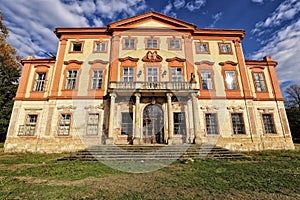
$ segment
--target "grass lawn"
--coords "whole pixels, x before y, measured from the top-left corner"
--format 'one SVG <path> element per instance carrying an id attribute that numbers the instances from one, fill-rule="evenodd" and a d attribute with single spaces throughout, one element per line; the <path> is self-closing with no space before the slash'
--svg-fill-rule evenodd
<path id="1" fill-rule="evenodd" d="M 113 169 L 99 162 L 67 161 L 56 161 L 57 158 L 63 155 L 55 154 L 46 155 L 40 154 L 5 154 L 0 151 L 0 199 L 221 199 L 300 199 L 300 149 L 292 151 L 267 151 L 250 153 L 254 157 L 250 160 L 201 160 L 185 164 L 178 161 L 165 168 L 153 172 L 138 174 L 133 174 L 121 172 Z"/>

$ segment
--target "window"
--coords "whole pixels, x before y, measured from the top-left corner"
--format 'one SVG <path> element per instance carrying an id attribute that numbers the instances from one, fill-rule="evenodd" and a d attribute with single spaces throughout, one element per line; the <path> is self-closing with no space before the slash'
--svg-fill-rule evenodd
<path id="1" fill-rule="evenodd" d="M 71 114 L 61 114 L 59 121 L 59 126 L 58 135 L 61 136 L 65 136 L 69 135 L 70 128 L 71 122 Z"/>
<path id="2" fill-rule="evenodd" d="M 133 113 L 131 112 L 123 112 L 121 113 L 122 115 L 122 121 L 121 130 L 121 134 L 132 135 L 133 131 Z"/>
<path id="3" fill-rule="evenodd" d="M 96 41 L 95 46 L 94 52 L 106 52 L 106 42 L 97 42 Z"/>
<path id="4" fill-rule="evenodd" d="M 29 114 L 31 115 L 27 115 L 25 125 L 25 134 L 23 135 L 29 136 L 33 136 L 35 132 L 37 120 L 37 115 L 33 115 Z"/>
<path id="5" fill-rule="evenodd" d="M 201 76 L 202 90 L 212 90 L 213 88 L 212 78 L 211 71 L 209 70 L 201 70 Z"/>
<path id="6" fill-rule="evenodd" d="M 219 134 L 218 129 L 217 114 L 211 113 L 207 113 L 206 115 L 205 113 L 206 123 L 206 130 L 208 135 L 215 135 Z"/>
<path id="7" fill-rule="evenodd" d="M 132 67 L 124 67 L 123 70 L 123 81 L 126 82 L 133 82 L 134 80 L 134 68 Z"/>
<path id="8" fill-rule="evenodd" d="M 208 43 L 196 43 L 196 52 L 199 53 L 208 53 L 209 51 L 208 47 Z"/>
<path id="9" fill-rule="evenodd" d="M 149 67 L 148 69 L 147 67 L 147 81 L 150 82 L 158 82 L 158 68 Z"/>
<path id="10" fill-rule="evenodd" d="M 242 113 L 232 113 L 231 116 L 233 130 L 234 134 L 245 134 L 244 122 Z"/>
<path id="11" fill-rule="evenodd" d="M 66 81 L 65 89 L 68 90 L 72 90 L 76 88 L 76 82 L 77 74 L 77 70 L 68 70 L 67 74 Z"/>
<path id="12" fill-rule="evenodd" d="M 237 84 L 235 71 L 225 71 L 225 75 L 226 87 L 228 90 L 237 90 Z"/>
<path id="13" fill-rule="evenodd" d="M 103 76 L 103 70 L 93 70 L 92 81 L 91 89 L 100 89 L 102 88 Z"/>
<path id="14" fill-rule="evenodd" d="M 98 135 L 98 130 L 99 118 L 99 114 L 94 113 L 90 113 L 88 116 L 87 129 L 87 135 Z"/>
<path id="15" fill-rule="evenodd" d="M 38 91 L 36 92 L 44 91 L 45 81 L 46 77 L 46 73 L 44 72 L 40 73 L 38 73 L 36 74 L 36 78 L 34 82 L 33 92 L 34 91 Z"/>
<path id="16" fill-rule="evenodd" d="M 184 135 L 186 134 L 186 130 L 185 113 L 183 112 L 174 112 L 174 134 L 179 134 Z"/>
<path id="17" fill-rule="evenodd" d="M 265 131 L 265 133 L 270 134 L 275 134 L 276 132 L 275 133 L 275 128 L 273 118 L 271 114 L 262 114 L 264 127 Z"/>
<path id="18" fill-rule="evenodd" d="M 227 54 L 229 53 L 230 55 L 231 51 L 231 45 L 228 43 L 219 43 L 220 53 Z"/>
<path id="19" fill-rule="evenodd" d="M 82 50 L 82 42 L 73 42 L 72 45 L 72 51 L 75 52 L 81 52 Z"/>
<path id="20" fill-rule="evenodd" d="M 156 39 L 147 39 L 147 49 L 158 49 L 158 40 Z"/>
<path id="21" fill-rule="evenodd" d="M 175 67 L 171 69 L 171 74 L 172 82 L 181 82 L 182 80 L 182 69 L 180 68 Z"/>
<path id="22" fill-rule="evenodd" d="M 266 88 L 265 84 L 264 77 L 263 73 L 255 73 L 253 74 L 256 88 L 257 93 L 258 92 L 266 92 Z"/>
<path id="23" fill-rule="evenodd" d="M 127 49 L 134 49 L 135 47 L 135 40 L 133 39 L 125 39 L 124 42 L 124 48 Z"/>
<path id="24" fill-rule="evenodd" d="M 180 49 L 180 40 L 176 39 L 171 39 L 169 45 L 169 49 L 173 50 L 176 49 Z"/>

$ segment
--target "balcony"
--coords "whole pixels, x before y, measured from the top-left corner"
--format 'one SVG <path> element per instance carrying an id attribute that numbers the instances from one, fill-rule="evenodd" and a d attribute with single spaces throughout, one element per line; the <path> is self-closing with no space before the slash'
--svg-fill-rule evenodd
<path id="1" fill-rule="evenodd" d="M 185 82 L 110 82 L 110 86 L 109 89 L 112 93 L 112 91 L 119 93 L 125 93 L 130 91 L 131 90 L 147 93 L 154 93 L 152 92 L 159 93 L 171 92 L 182 93 L 197 92 L 199 89 L 197 85 L 197 83 Z"/>

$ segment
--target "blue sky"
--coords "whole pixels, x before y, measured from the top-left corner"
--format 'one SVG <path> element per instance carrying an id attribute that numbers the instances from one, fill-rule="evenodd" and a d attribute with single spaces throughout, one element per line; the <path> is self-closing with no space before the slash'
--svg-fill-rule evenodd
<path id="1" fill-rule="evenodd" d="M 82 1 L 70 0 L 1 0 L 0 10 L 2 10 L 6 25 L 10 32 L 9 43 L 17 49 L 17 53 L 24 57 L 31 55 L 38 57 L 43 57 L 47 56 L 42 52 L 51 52 L 56 53 L 58 40 L 53 32 L 56 27 L 73 27 L 106 26 L 108 23 L 139 14 L 152 10 L 158 12 L 195 24 L 199 28 L 223 28 L 242 29 L 246 31 L 246 36 L 242 43 L 246 59 L 261 59 L 266 55 L 270 55 L 273 59 L 279 63 L 276 69 L 282 89 L 293 83 L 300 83 L 300 0 L 86 0 Z"/>

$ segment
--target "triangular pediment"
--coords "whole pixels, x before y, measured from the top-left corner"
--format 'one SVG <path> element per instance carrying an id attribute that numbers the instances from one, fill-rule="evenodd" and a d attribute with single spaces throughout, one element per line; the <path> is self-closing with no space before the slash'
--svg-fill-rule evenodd
<path id="1" fill-rule="evenodd" d="M 190 23 L 179 20 L 163 14 L 151 11 L 143 14 L 132 17 L 115 22 L 109 24 L 109 29 L 121 29 L 142 28 L 161 28 L 180 29 L 186 29 L 193 30 L 197 27 L 195 25 Z"/>

